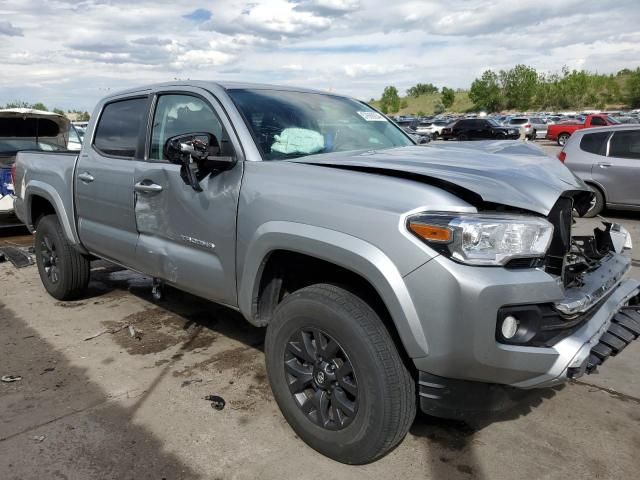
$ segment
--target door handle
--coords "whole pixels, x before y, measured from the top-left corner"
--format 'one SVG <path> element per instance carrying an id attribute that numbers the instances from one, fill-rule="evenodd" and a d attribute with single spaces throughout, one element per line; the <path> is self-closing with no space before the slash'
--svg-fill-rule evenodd
<path id="1" fill-rule="evenodd" d="M 147 183 L 143 182 L 139 182 L 134 185 L 135 191 L 142 193 L 157 193 L 163 190 L 163 186 L 153 183 Z"/>
<path id="2" fill-rule="evenodd" d="M 78 177 L 80 180 L 86 183 L 90 183 L 94 181 L 96 179 L 88 172 L 84 172 L 80 174 L 79 173 Z"/>
<path id="3" fill-rule="evenodd" d="M 612 164 L 610 163 L 601 162 L 597 165 L 601 168 L 607 168 L 612 166 Z"/>

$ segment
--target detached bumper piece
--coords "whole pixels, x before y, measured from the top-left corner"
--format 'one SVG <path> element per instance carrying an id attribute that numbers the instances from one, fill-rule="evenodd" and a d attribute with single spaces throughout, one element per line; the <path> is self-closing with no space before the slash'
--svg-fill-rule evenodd
<path id="1" fill-rule="evenodd" d="M 584 366 L 584 370 L 586 374 L 594 373 L 599 365 L 601 365 L 608 357 L 617 355 L 628 345 L 640 335 L 640 294 L 632 299 L 631 304 L 623 307 L 613 318 L 608 330 L 601 336 L 598 343 L 592 347 L 591 352 Z M 569 372 L 569 377 L 575 377 L 577 372 Z"/>

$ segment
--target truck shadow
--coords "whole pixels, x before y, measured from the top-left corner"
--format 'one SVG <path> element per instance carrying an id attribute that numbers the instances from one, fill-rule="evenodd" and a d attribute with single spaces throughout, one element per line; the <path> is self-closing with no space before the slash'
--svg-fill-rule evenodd
<path id="1" fill-rule="evenodd" d="M 558 386 L 560 387 L 527 391 L 519 395 L 518 403 L 510 409 L 485 415 L 472 417 L 464 421 L 442 419 L 419 413 L 410 430 L 412 435 L 423 439 L 427 454 L 430 459 L 431 477 L 435 479 L 486 479 L 491 478 L 484 473 L 476 450 L 480 442 L 476 437 L 481 430 L 495 423 L 510 421 L 525 416 L 541 405 L 545 401 L 555 396 L 565 385 Z"/>
<path id="2" fill-rule="evenodd" d="M 0 324 L 3 334 L 0 350 L 3 374 L 21 375 L 22 380 L 12 383 L 0 383 L 0 468 L 5 479 L 45 478 L 99 478 L 103 479 L 144 478 L 196 479 L 203 478 L 179 457 L 167 451 L 162 440 L 134 419 L 139 391 L 108 393 L 92 380 L 86 369 L 73 365 L 68 357 L 44 338 L 20 316 L 0 302 Z"/>

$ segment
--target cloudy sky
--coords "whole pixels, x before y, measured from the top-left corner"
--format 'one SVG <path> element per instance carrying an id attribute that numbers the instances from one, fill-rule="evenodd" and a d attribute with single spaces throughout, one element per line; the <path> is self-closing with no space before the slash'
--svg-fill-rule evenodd
<path id="1" fill-rule="evenodd" d="M 299 85 L 344 93 L 363 99 L 378 97 L 385 85 L 393 84 L 402 91 L 418 81 L 464 89 L 487 68 L 500 69 L 524 62 L 541 71 L 559 71 L 563 65 L 607 73 L 640 66 L 640 2 L 636 0 L 537 0 L 525 3 L 512 0 L 419 1 L 415 0 L 171 0 L 0 0 L 0 105 L 12 100 L 41 101 L 50 107 L 92 109 L 98 99 L 110 91 L 146 83 L 179 79 L 223 79 Z"/>

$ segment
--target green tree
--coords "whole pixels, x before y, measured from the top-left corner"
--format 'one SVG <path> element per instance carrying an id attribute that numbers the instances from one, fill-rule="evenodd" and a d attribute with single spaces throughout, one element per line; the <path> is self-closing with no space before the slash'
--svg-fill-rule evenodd
<path id="1" fill-rule="evenodd" d="M 452 89 L 445 87 L 442 88 L 441 99 L 442 105 L 447 109 L 451 107 L 453 104 L 455 100 L 455 91 Z"/>
<path id="2" fill-rule="evenodd" d="M 638 68 L 634 71 L 630 72 L 625 84 L 626 100 L 631 107 L 636 108 L 640 107 L 640 68 Z"/>
<path id="3" fill-rule="evenodd" d="M 425 84 L 419 83 L 414 86 L 408 89 L 407 90 L 407 96 L 418 97 L 421 95 L 438 93 L 438 87 L 430 83 Z"/>
<path id="4" fill-rule="evenodd" d="M 434 114 L 438 115 L 445 112 L 445 107 L 441 101 L 439 100 L 435 103 L 434 108 Z"/>
<path id="5" fill-rule="evenodd" d="M 32 109 L 39 110 L 48 111 L 47 107 L 41 102 L 37 102 L 31 106 Z"/>
<path id="6" fill-rule="evenodd" d="M 53 108 L 52 112 L 64 116 L 65 114 L 65 112 L 61 109 L 57 108 Z"/>
<path id="7" fill-rule="evenodd" d="M 518 64 L 512 69 L 505 71 L 500 71 L 499 76 L 507 108 L 513 108 L 521 110 L 525 110 L 532 106 L 534 97 L 536 93 L 538 80 L 538 75 L 535 69 L 522 64 Z"/>
<path id="8" fill-rule="evenodd" d="M 419 110 L 417 113 L 418 118 L 419 117 L 423 117 L 427 115 L 426 114 L 423 110 Z"/>
<path id="9" fill-rule="evenodd" d="M 381 109 L 384 113 L 397 113 L 400 109 L 400 99 L 397 88 L 393 86 L 388 86 L 384 89 L 382 97 L 380 101 Z"/>
<path id="10" fill-rule="evenodd" d="M 7 103 L 4 108 L 10 109 L 11 108 L 30 108 L 30 104 L 27 102 L 19 100 L 15 100 L 15 101 Z"/>
<path id="11" fill-rule="evenodd" d="M 469 97 L 477 109 L 484 110 L 488 112 L 494 112 L 498 111 L 502 108 L 503 102 L 502 94 L 497 74 L 491 70 L 487 70 L 482 75 L 480 79 L 475 79 L 470 88 Z"/>

